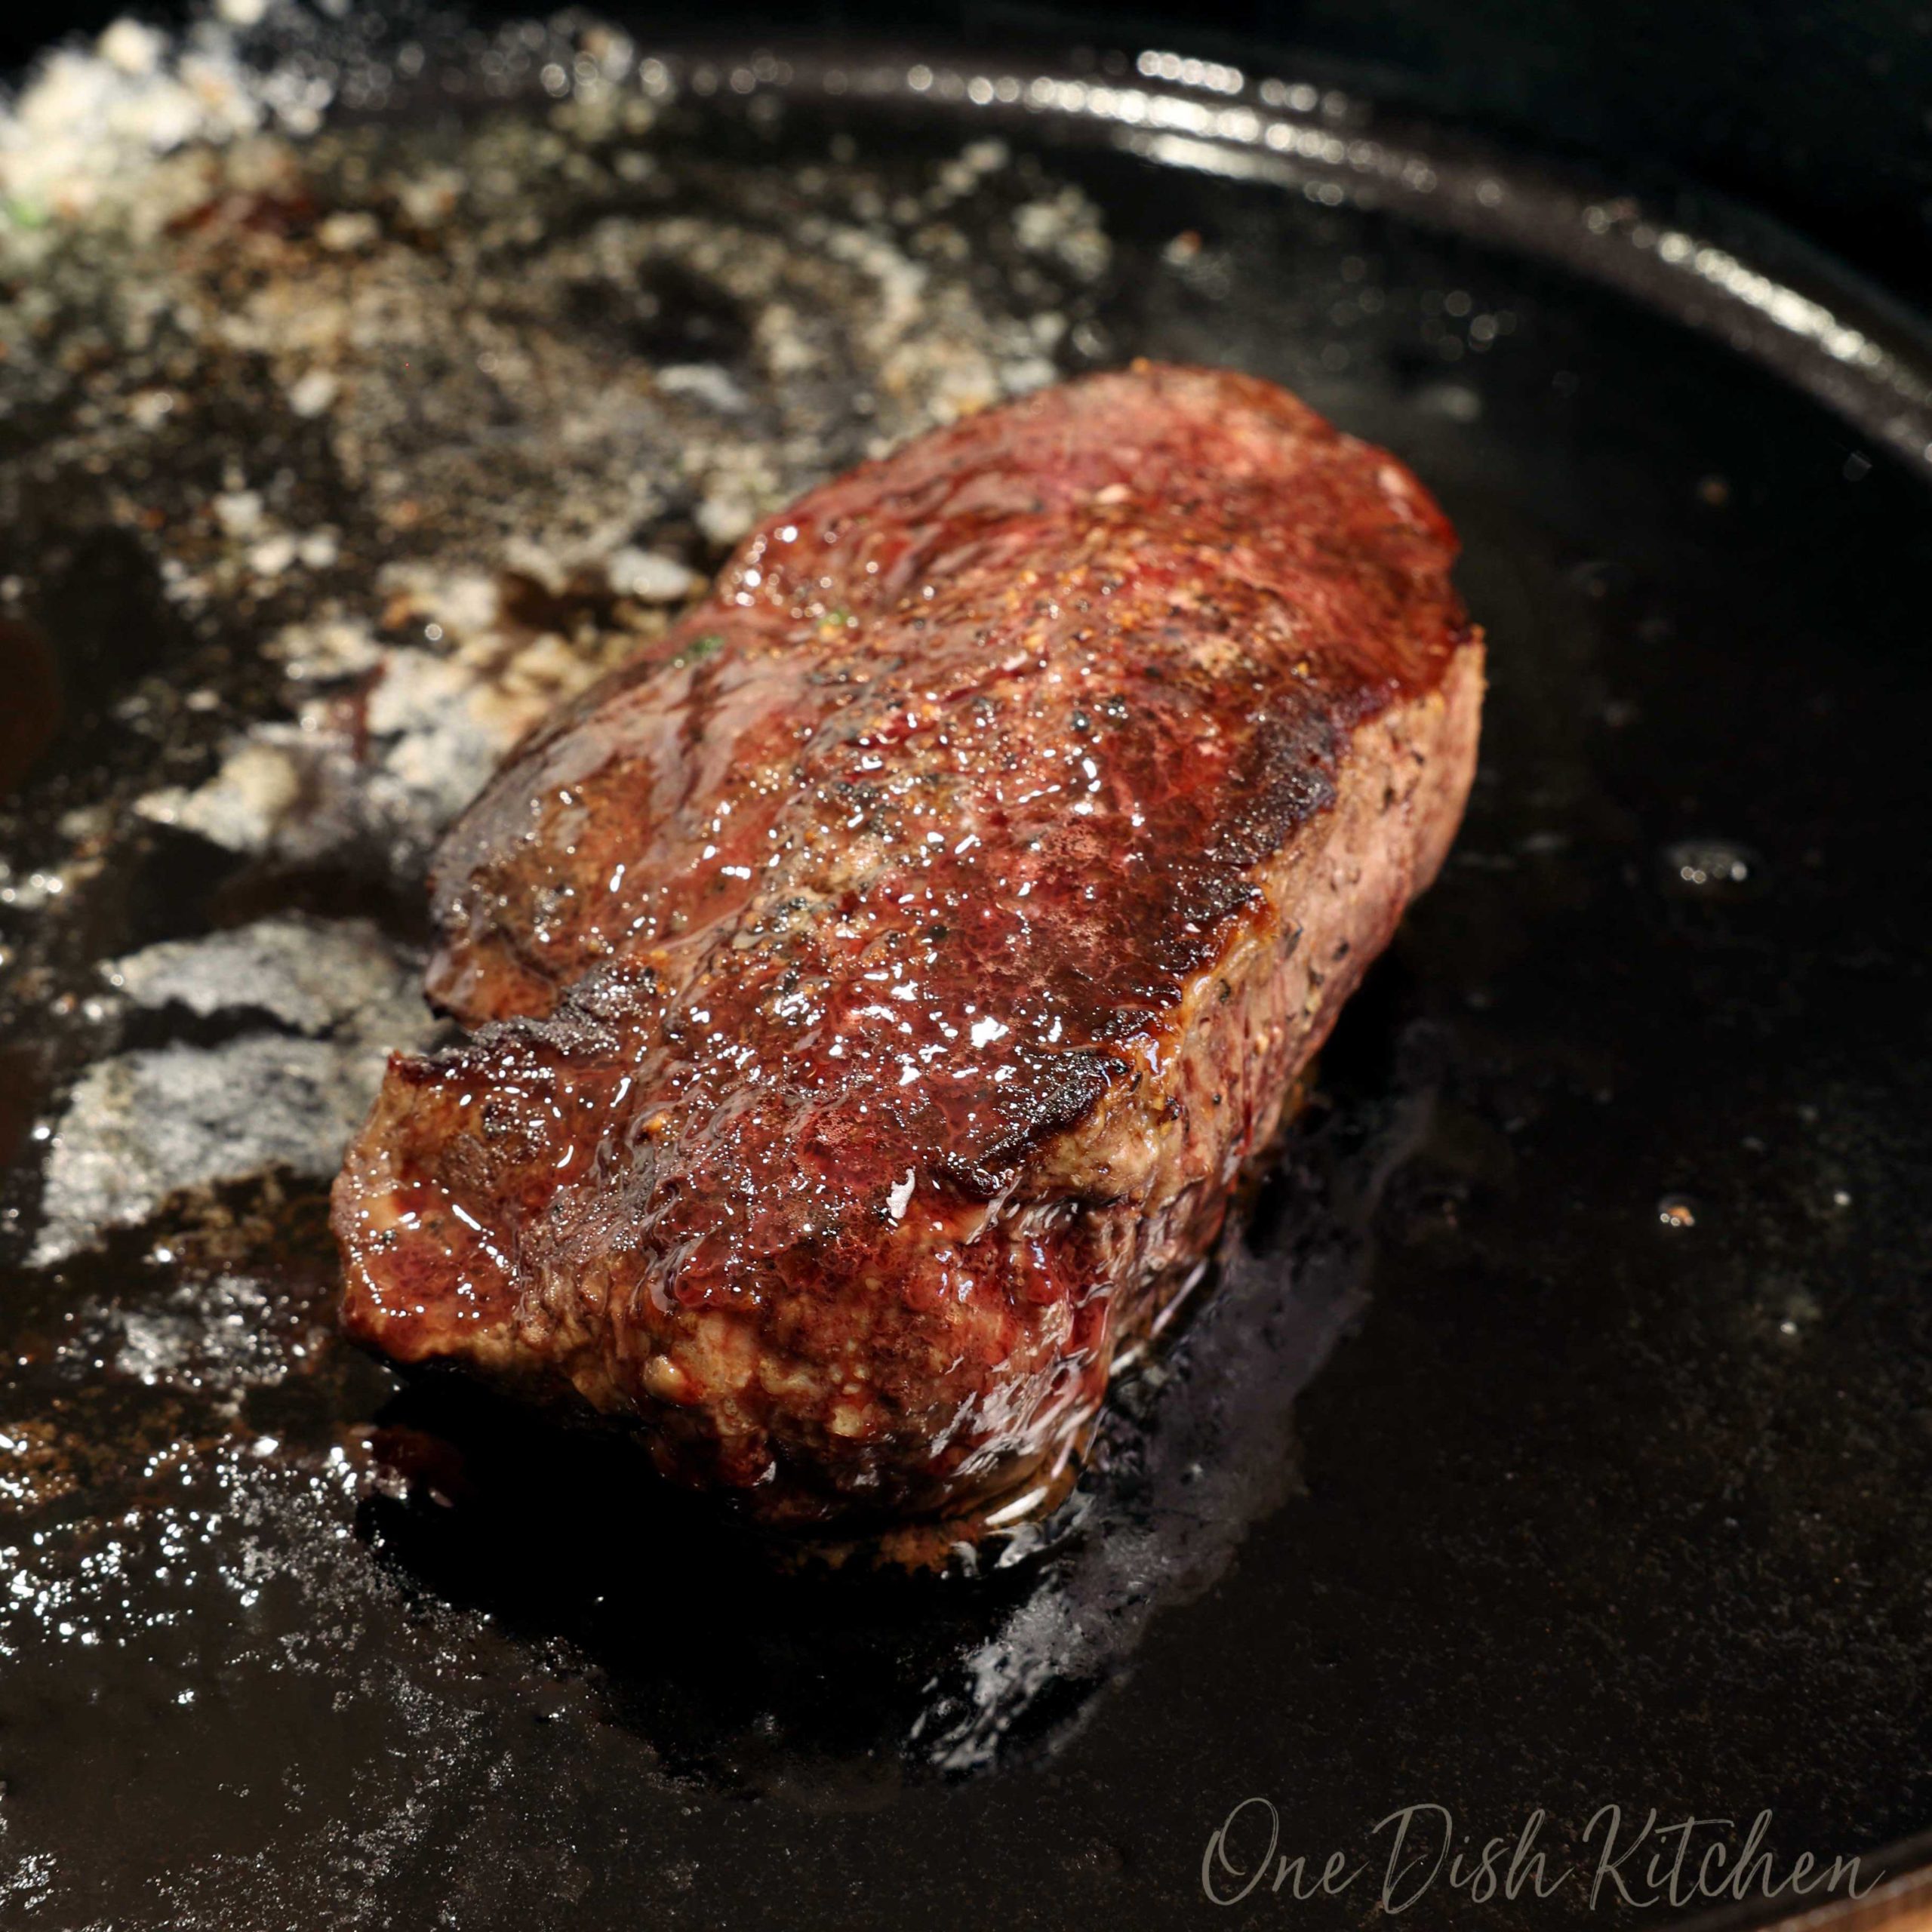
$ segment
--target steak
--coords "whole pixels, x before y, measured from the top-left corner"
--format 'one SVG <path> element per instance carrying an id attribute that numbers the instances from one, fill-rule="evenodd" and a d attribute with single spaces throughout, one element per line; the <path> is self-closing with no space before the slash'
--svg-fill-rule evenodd
<path id="1" fill-rule="evenodd" d="M 436 860 L 429 994 L 472 1037 L 432 1057 L 397 1057 L 334 1189 L 349 1333 L 405 1364 L 443 1360 L 632 1426 L 667 1474 L 734 1492 L 760 1521 L 823 1532 L 927 1518 L 1002 1519 L 1066 1479 L 1118 1357 L 1145 1340 L 1201 1268 L 1244 1165 L 1269 1143 L 1298 1075 L 1451 844 L 1472 776 L 1482 686 L 1482 648 L 1449 583 L 1454 532 L 1412 475 L 1266 382 L 1232 374 L 1143 365 L 1045 391 L 928 435 L 811 493 L 745 540 L 700 607 L 527 740 L 448 835 Z"/>

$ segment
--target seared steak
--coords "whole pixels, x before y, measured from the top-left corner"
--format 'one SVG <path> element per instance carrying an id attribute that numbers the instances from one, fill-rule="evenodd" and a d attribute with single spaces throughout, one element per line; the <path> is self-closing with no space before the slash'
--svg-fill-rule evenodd
<path id="1" fill-rule="evenodd" d="M 1448 582 L 1454 534 L 1413 476 L 1267 383 L 1230 374 L 1144 365 L 1048 391 L 932 434 L 814 492 L 744 541 L 703 606 L 528 740 L 449 835 L 437 864 L 431 993 L 474 1037 L 434 1058 L 397 1057 L 334 1192 L 350 1331 L 405 1362 L 442 1358 L 632 1423 L 666 1472 L 734 1491 L 764 1521 L 812 1526 L 992 1508 L 1066 1468 L 1122 1348 L 1146 1336 L 1214 1241 L 1243 1163 L 1270 1140 L 1294 1080 L 1451 843 L 1472 774 L 1482 684 L 1481 647 Z"/>

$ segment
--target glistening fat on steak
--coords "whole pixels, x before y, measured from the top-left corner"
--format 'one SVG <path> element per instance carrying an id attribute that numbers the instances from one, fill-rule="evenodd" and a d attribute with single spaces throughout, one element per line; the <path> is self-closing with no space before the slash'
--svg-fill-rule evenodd
<path id="1" fill-rule="evenodd" d="M 351 1332 L 405 1362 L 443 1358 L 632 1422 L 667 1472 L 733 1490 L 764 1521 L 808 1525 L 981 1508 L 1064 1466 L 1104 1392 L 1114 1354 L 1146 1331 L 1215 1237 L 1243 1162 L 1270 1138 L 1294 1079 L 1451 843 L 1473 772 L 1482 685 L 1482 648 L 1449 583 L 1454 533 L 1413 476 L 1269 383 L 1235 374 L 1145 365 L 1047 391 L 930 435 L 811 494 L 745 541 L 703 606 L 528 740 L 454 829 L 438 860 L 430 992 L 474 1036 L 434 1058 L 397 1057 L 334 1192 Z"/>

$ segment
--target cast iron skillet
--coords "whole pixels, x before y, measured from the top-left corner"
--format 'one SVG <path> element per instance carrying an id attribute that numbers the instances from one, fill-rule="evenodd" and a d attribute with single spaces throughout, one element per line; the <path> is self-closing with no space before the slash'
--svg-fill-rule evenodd
<path id="1" fill-rule="evenodd" d="M 727 168 L 796 170 L 833 152 L 909 181 L 989 137 L 1100 211 L 1112 255 L 1056 358 L 1062 371 L 1146 354 L 1257 370 L 1414 463 L 1463 532 L 1462 583 L 1493 653 L 1483 766 L 1456 857 L 1349 1011 L 1274 1178 L 1171 1350 L 1121 1389 L 1097 1462 L 1063 1517 L 974 1577 L 788 1575 L 604 1444 L 549 1432 L 461 1387 L 401 1383 L 333 1345 L 319 1182 L 274 1176 L 111 1235 L 99 1253 L 29 1269 L 42 1140 L 90 1054 L 208 1035 L 179 1010 L 110 1038 L 82 1011 L 97 961 L 293 904 L 416 932 L 412 896 L 348 875 L 265 875 L 123 814 L 72 915 L 14 893 L 8 1101 L 20 1132 L 0 1383 L 16 1496 L 0 1715 L 8 1910 L 44 1925 L 1156 1927 L 1199 1922 L 1209 1836 L 1247 1799 L 1274 1805 L 1284 1851 L 1375 1865 L 1399 1807 L 1439 1804 L 1478 1845 L 1541 1811 L 1550 1866 L 1592 1866 L 1595 1814 L 1773 1820 L 1780 1876 L 1800 1851 L 1909 1875 L 1932 1812 L 1927 1176 L 1926 616 L 1932 349 L 1918 325 L 1765 226 L 1705 203 L 1654 208 L 1306 88 L 1147 54 L 1034 70 L 819 50 L 666 60 L 660 126 Z M 238 706 L 272 702 L 243 638 L 219 664 L 177 631 L 133 549 L 61 543 L 58 491 L 0 536 L 17 588 L 7 688 L 56 687 L 66 719 L 44 746 L 23 726 L 14 884 L 68 815 L 156 756 L 119 718 L 143 678 L 214 677 Z M 132 1321 L 210 1319 L 186 1266 L 256 1284 L 236 1308 L 285 1359 L 215 1414 L 184 1378 L 126 1373 Z M 538 111 L 581 43 L 443 40 L 371 112 Z M 1443 1880 L 1416 1921 L 1549 1927 L 1636 1908 L 1569 1884 L 1472 1903 Z M 1353 1925 L 1374 1916 L 1375 1875 L 1336 1899 L 1254 1892 L 1237 1922 Z M 1254 1805 L 1225 1842 L 1247 1869 L 1266 1835 Z M 1641 1923 L 1690 1922 L 1703 1900 L 1643 1909 Z M 0 451 L 20 473 L 40 418 Z"/>

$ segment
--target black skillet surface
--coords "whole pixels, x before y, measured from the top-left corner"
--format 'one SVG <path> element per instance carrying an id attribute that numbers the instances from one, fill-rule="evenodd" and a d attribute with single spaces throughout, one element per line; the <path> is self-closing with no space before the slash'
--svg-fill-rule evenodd
<path id="1" fill-rule="evenodd" d="M 1338 1899 L 1254 1894 L 1235 1922 L 1373 1921 L 1392 1811 L 1434 1804 L 1478 1844 L 1541 1810 L 1553 1894 L 1469 1900 L 1440 1878 L 1413 1921 L 1515 1927 L 1687 1915 L 1589 1890 L 1607 1802 L 1637 1821 L 1772 1815 L 1777 1858 L 1874 1853 L 1932 1824 L 1932 1423 L 1926 992 L 1927 476 L 1910 328 L 1847 321 L 1866 298 L 1827 278 L 1780 307 L 1789 252 L 1662 253 L 1642 214 L 1412 137 L 1371 156 L 1324 145 L 1368 138 L 1356 109 L 1279 95 L 1285 141 L 1182 115 L 1163 131 L 1058 97 L 1036 112 L 948 94 L 937 60 L 923 89 L 767 76 L 775 118 L 688 69 L 666 132 L 725 167 L 797 168 L 832 151 L 909 180 L 993 131 L 1098 205 L 1113 253 L 1059 366 L 1152 355 L 1257 370 L 1414 464 L 1464 534 L 1463 586 L 1494 654 L 1483 767 L 1456 857 L 1346 1016 L 1277 1177 L 1171 1353 L 1123 1390 L 1101 1456 L 1051 1545 L 975 1580 L 784 1577 L 604 1447 L 542 1433 L 484 1399 L 343 1357 L 321 1326 L 329 1284 L 315 1182 L 237 1186 L 171 1251 L 177 1209 L 54 1269 L 26 1269 L 38 1149 L 23 1141 L 0 1372 L 19 1527 L 5 1534 L 0 1918 L 24 1925 L 1158 1927 L 1214 1920 L 1201 1878 L 1209 1835 L 1247 1798 L 1277 1807 L 1284 1849 L 1370 1868 Z M 414 918 L 409 893 L 271 875 L 123 824 L 82 918 L 20 928 L 8 1099 L 23 1127 L 104 1042 L 75 1013 L 96 960 L 291 903 Z M 60 552 L 58 495 L 0 539 L 65 691 L 69 724 L 33 767 L 11 823 L 17 881 L 58 818 L 152 758 L 112 708 L 143 675 L 209 675 L 119 550 Z M 266 1285 L 246 1319 L 306 1364 L 205 1414 L 191 1388 L 113 1374 L 97 1311 L 164 1310 L 195 1243 Z M 1214 112 L 1260 97 L 1125 73 L 1107 85 Z M 226 675 L 233 704 L 269 703 L 242 651 Z M 1251 1806 L 1228 1854 L 1245 1869 L 1267 1835 Z M 9 688 L 30 689 L 35 645 L 14 629 Z"/>

